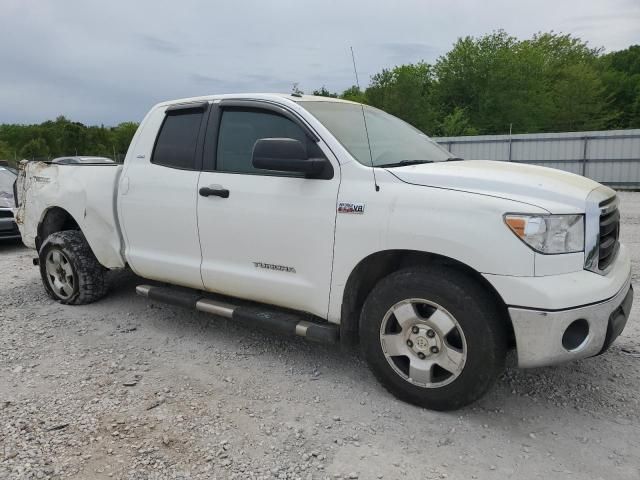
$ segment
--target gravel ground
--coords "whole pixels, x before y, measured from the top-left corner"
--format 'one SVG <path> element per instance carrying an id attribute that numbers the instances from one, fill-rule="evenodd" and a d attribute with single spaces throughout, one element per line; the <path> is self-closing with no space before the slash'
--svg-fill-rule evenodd
<path id="1" fill-rule="evenodd" d="M 45 296 L 36 268 L 30 263 L 34 253 L 14 242 L 0 245 L 0 478 L 153 479 L 175 478 L 266 479 L 382 478 L 386 479 L 477 478 L 511 478 L 640 479 L 640 300 L 637 287 L 633 315 L 625 332 L 605 355 L 559 367 L 529 370 L 508 369 L 491 392 L 477 404 L 453 413 L 432 412 L 397 401 L 378 385 L 356 353 L 253 331 L 207 315 L 149 301 L 135 295 L 136 277 L 125 273 L 116 274 L 111 295 L 92 306 L 62 307 Z M 640 193 L 622 193 L 623 241 L 632 249 L 636 285 L 640 270 Z"/>

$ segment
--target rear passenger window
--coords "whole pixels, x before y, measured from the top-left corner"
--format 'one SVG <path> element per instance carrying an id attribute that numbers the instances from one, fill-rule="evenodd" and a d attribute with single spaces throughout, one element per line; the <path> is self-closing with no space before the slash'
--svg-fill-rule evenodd
<path id="1" fill-rule="evenodd" d="M 158 135 L 152 156 L 151 162 L 159 165 L 176 168 L 192 170 L 196 168 L 195 154 L 196 150 L 198 136 L 202 120 L 203 112 L 199 111 L 188 111 L 190 112 L 167 114 Z"/>
<path id="2" fill-rule="evenodd" d="M 314 152 L 318 148 L 307 136 L 301 127 L 285 117 L 268 111 L 242 108 L 244 109 L 227 109 L 223 110 L 219 131 L 217 154 L 217 170 L 236 173 L 250 173 L 265 174 L 264 170 L 255 169 L 252 164 L 252 154 L 254 145 L 258 139 L 267 138 L 292 138 L 300 141 L 306 146 L 309 153 Z M 295 175 L 280 172 L 279 175 L 288 176 Z"/>

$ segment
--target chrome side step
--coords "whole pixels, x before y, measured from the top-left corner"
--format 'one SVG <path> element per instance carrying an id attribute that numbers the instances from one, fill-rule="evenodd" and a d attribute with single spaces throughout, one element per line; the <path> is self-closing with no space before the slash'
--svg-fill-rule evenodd
<path id="1" fill-rule="evenodd" d="M 309 316 L 279 310 L 274 307 L 238 306 L 210 299 L 205 297 L 197 291 L 187 291 L 139 284 L 136 288 L 136 294 L 158 301 L 174 305 L 198 310 L 207 313 L 238 321 L 246 325 L 267 330 L 286 335 L 295 335 L 307 338 L 313 341 L 324 343 L 336 343 L 339 338 L 339 330 L 337 325 L 326 322 L 313 322 Z"/>

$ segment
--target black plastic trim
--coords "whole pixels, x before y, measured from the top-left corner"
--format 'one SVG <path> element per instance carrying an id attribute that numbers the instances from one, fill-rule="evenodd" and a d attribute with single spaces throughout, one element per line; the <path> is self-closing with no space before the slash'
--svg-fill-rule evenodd
<path id="1" fill-rule="evenodd" d="M 232 319 L 259 329 L 265 329 L 277 333 L 287 335 L 295 335 L 296 326 L 300 320 L 299 316 L 283 313 L 277 313 L 265 310 L 262 310 L 251 307 L 241 307 L 234 308 L 232 315 Z"/>
<path id="2" fill-rule="evenodd" d="M 19 206 L 17 187 L 17 183 L 18 179 L 16 176 L 16 180 L 13 183 L 12 190 L 13 188 L 14 200 L 14 204 L 16 208 L 19 208 L 20 204 Z"/>
<path id="3" fill-rule="evenodd" d="M 623 331 L 629 319 L 633 302 L 633 287 L 631 286 L 620 306 L 610 315 L 609 319 L 604 343 L 602 348 L 598 355 L 606 352 L 616 339 Z"/>
<path id="4" fill-rule="evenodd" d="M 201 187 L 199 190 L 199 195 L 205 197 L 213 196 L 217 196 L 223 198 L 228 198 L 230 194 L 230 193 L 228 189 L 214 189 L 207 187 Z"/>
<path id="5" fill-rule="evenodd" d="M 327 323 L 325 324 L 312 324 L 307 327 L 305 338 L 314 341 L 322 343 L 337 343 L 339 340 L 339 327 L 334 324 Z"/>
<path id="6" fill-rule="evenodd" d="M 183 291 L 169 288 L 153 287 L 148 290 L 147 296 L 149 299 L 159 301 L 170 304 L 183 307 L 195 309 L 197 301 L 203 296 L 195 292 Z"/>
<path id="7" fill-rule="evenodd" d="M 221 110 L 218 103 L 213 103 L 209 111 L 202 156 L 202 171 L 212 172 L 216 172 L 217 156 L 217 146 L 219 126 L 221 117 Z"/>
<path id="8" fill-rule="evenodd" d="M 207 108 L 210 102 L 203 102 L 183 104 L 178 104 L 169 106 L 165 111 L 165 115 L 172 115 L 184 113 L 191 113 L 199 111 L 204 112 Z"/>
<path id="9" fill-rule="evenodd" d="M 222 100 L 219 104 L 221 108 L 232 107 L 253 109 L 266 110 L 279 114 L 297 124 L 307 135 L 312 140 L 317 143 L 320 139 L 316 134 L 302 118 L 292 111 L 281 105 L 267 101 L 259 100 Z"/>

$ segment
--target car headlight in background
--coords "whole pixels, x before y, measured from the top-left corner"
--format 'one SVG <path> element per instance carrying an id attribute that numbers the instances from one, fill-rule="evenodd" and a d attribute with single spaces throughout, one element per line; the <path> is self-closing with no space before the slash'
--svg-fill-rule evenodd
<path id="1" fill-rule="evenodd" d="M 505 222 L 518 237 L 535 251 L 545 254 L 555 254 L 580 252 L 584 250 L 584 215 L 539 215 L 517 214 L 508 214 L 504 216 Z"/>

